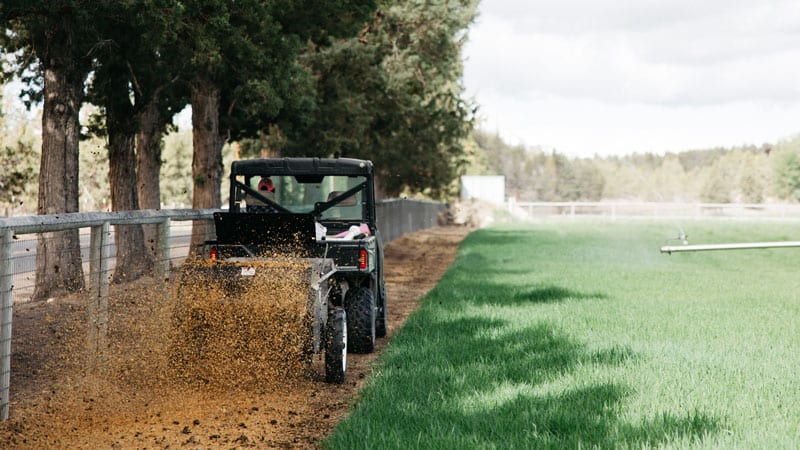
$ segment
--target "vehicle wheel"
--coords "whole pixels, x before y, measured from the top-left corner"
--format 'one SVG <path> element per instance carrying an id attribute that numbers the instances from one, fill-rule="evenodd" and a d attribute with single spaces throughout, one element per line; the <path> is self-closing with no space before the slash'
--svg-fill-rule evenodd
<path id="1" fill-rule="evenodd" d="M 330 312 L 326 326 L 325 337 L 325 380 L 330 383 L 334 383 L 343 384 L 346 370 L 347 352 L 347 323 L 345 311 L 341 308 L 335 308 Z"/>
<path id="2" fill-rule="evenodd" d="M 385 282 L 381 282 L 381 287 L 379 295 L 379 299 L 378 304 L 376 322 L 376 337 L 385 337 L 387 334 L 387 329 L 386 327 L 388 315 L 387 313 L 386 296 Z"/>
<path id="3" fill-rule="evenodd" d="M 375 344 L 376 328 L 375 324 L 376 320 L 375 299 L 372 291 L 364 287 L 357 287 L 347 291 L 345 298 L 345 309 L 347 313 L 348 341 L 349 350 L 355 353 L 370 353 L 374 350 Z"/>

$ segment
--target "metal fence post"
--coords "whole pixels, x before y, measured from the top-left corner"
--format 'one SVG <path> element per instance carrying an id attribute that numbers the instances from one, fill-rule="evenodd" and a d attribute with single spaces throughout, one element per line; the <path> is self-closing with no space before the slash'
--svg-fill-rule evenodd
<path id="1" fill-rule="evenodd" d="M 90 368 L 94 368 L 96 364 L 104 359 L 107 341 L 108 312 L 110 240 L 110 222 L 105 222 L 100 226 L 91 227 L 90 258 L 90 273 L 91 287 L 88 308 L 87 354 Z"/>
<path id="2" fill-rule="evenodd" d="M 89 264 L 90 269 L 89 278 L 89 288 L 90 298 L 94 298 L 98 296 L 99 290 L 99 279 L 102 242 L 102 226 L 91 226 Z"/>
<path id="3" fill-rule="evenodd" d="M 156 237 L 156 250 L 155 275 L 159 281 L 163 282 L 167 281 L 169 277 L 170 261 L 170 249 L 169 245 L 170 233 L 170 219 L 168 218 L 158 223 L 156 227 L 157 232 Z"/>
<path id="4" fill-rule="evenodd" d="M 13 230 L 7 228 L 0 236 L 0 295 L 2 302 L 0 313 L 0 420 L 6 421 L 9 417 L 10 389 L 11 355 L 12 324 L 13 310 L 13 269 L 12 254 Z"/>

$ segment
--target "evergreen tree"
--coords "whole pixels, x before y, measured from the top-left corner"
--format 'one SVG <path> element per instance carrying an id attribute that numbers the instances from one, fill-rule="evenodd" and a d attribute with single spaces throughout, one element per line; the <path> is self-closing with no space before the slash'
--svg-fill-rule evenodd
<path id="1" fill-rule="evenodd" d="M 163 101 L 162 91 L 174 83 L 177 66 L 172 55 L 177 35 L 172 31 L 179 25 L 182 12 L 181 4 L 173 0 L 156 0 L 149 2 L 120 2 L 104 3 L 98 13 L 103 20 L 98 21 L 97 28 L 105 43 L 95 53 L 93 76 L 88 99 L 102 108 L 103 118 L 96 118 L 92 130 L 97 134 L 107 136 L 111 206 L 114 211 L 140 210 L 139 194 L 141 190 L 147 197 L 149 207 L 158 207 L 158 181 L 160 154 L 154 135 L 159 136 L 165 125 L 163 108 L 171 105 Z M 154 263 L 153 245 L 147 246 L 142 225 L 117 225 L 115 229 L 117 261 L 113 279 L 118 282 L 134 280 L 153 271 Z M 141 141 L 138 159 L 135 151 L 137 134 Z M 137 175 L 137 165 L 146 172 Z M 144 118 L 146 127 L 141 127 Z"/>
<path id="2" fill-rule="evenodd" d="M 283 130 L 288 137 L 288 145 L 282 149 L 283 154 L 351 157 L 373 159 L 380 186 L 386 195 L 397 195 L 403 192 L 421 192 L 433 197 L 445 197 L 452 180 L 462 173 L 467 160 L 464 145 L 471 128 L 473 106 L 463 99 L 461 50 L 466 38 L 466 29 L 473 20 L 477 2 L 460 0 L 427 0 L 422 2 L 402 1 L 379 1 L 377 13 L 357 37 L 338 41 L 328 48 L 312 48 L 302 60 L 315 71 L 318 104 L 309 127 Z"/>
<path id="3" fill-rule="evenodd" d="M 38 214 L 54 214 L 78 211 L 78 155 L 80 130 L 79 115 L 84 93 L 84 82 L 91 68 L 92 54 L 102 42 L 95 30 L 97 5 L 77 0 L 5 0 L 0 11 L 0 22 L 7 28 L 0 36 L 0 45 L 6 54 L 19 54 L 12 69 L 25 80 L 35 85 L 28 92 L 28 103 L 43 99 L 42 134 L 42 145 L 38 192 Z M 81 289 L 84 285 L 78 229 L 40 235 L 38 240 L 35 298 L 40 299 Z"/>

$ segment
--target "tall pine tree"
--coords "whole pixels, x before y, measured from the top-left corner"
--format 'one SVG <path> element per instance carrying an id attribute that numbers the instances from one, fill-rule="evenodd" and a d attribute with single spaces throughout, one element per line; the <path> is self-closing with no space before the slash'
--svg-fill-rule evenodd
<path id="1" fill-rule="evenodd" d="M 321 156 L 342 156 L 373 159 L 383 192 L 389 195 L 397 195 L 405 191 L 422 192 L 434 197 L 444 197 L 466 163 L 464 143 L 472 127 L 474 106 L 463 98 L 461 50 L 466 38 L 466 29 L 474 19 L 477 1 L 461 0 L 379 1 L 378 11 L 357 37 L 338 41 L 329 48 L 314 48 L 303 59 L 315 72 L 319 104 L 310 127 L 284 130 L 289 137 L 284 153 L 289 155 L 314 154 Z"/>
<path id="2" fill-rule="evenodd" d="M 102 42 L 94 26 L 96 22 L 96 5 L 76 0 L 5 0 L 0 10 L 0 22 L 8 28 L 0 36 L 0 43 L 5 53 L 17 53 L 18 57 L 12 70 L 33 84 L 28 101 L 43 101 L 42 130 L 42 147 L 39 177 L 37 210 L 39 215 L 78 212 L 78 158 L 80 129 L 79 114 L 84 94 L 84 82 L 91 68 L 92 56 Z M 34 297 L 39 299 L 76 291 L 84 287 L 78 229 L 39 235 L 37 247 L 36 284 Z"/>

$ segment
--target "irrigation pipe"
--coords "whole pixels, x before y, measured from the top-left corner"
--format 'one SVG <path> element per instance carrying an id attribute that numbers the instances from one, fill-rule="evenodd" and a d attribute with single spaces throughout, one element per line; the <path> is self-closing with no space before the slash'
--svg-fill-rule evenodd
<path id="1" fill-rule="evenodd" d="M 690 245 L 670 245 L 661 247 L 661 252 L 670 254 L 674 252 L 708 251 L 719 250 L 731 250 L 754 249 L 781 248 L 800 247 L 800 241 L 784 241 L 782 242 L 766 242 L 744 243 L 712 244 Z"/>

